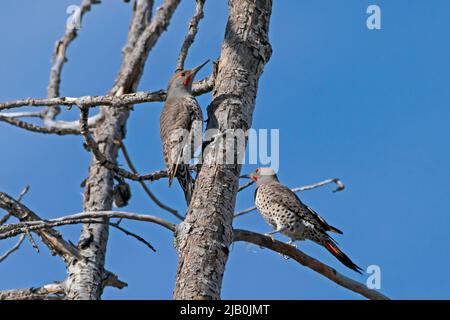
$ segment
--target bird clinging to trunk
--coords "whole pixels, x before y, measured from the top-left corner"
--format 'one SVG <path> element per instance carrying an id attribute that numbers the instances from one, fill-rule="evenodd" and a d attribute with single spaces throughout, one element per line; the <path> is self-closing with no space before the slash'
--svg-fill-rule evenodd
<path id="1" fill-rule="evenodd" d="M 193 181 L 189 171 L 189 162 L 192 158 L 196 149 L 201 145 L 202 124 L 203 118 L 201 108 L 192 93 L 192 85 L 194 78 L 197 73 L 209 60 L 191 70 L 183 70 L 175 73 L 169 82 L 166 100 L 160 116 L 160 134 L 162 142 L 163 152 L 163 157 L 168 171 L 169 185 L 171 185 L 174 177 L 178 179 L 180 185 L 184 191 L 186 202 L 189 205 L 193 190 Z M 196 134 L 201 139 L 194 139 Z"/>
<path id="2" fill-rule="evenodd" d="M 319 244 L 324 247 L 343 264 L 356 272 L 361 273 L 362 269 L 352 262 L 351 259 L 338 248 L 335 242 L 326 232 L 332 232 L 342 234 L 342 231 L 329 225 L 326 221 L 313 210 L 301 202 L 297 195 L 287 187 L 280 183 L 273 169 L 264 167 L 256 169 L 252 174 L 240 176 L 244 178 L 249 178 L 256 182 L 255 199 L 255 204 L 265 220 L 276 229 L 266 235 L 271 236 L 276 233 L 281 233 L 289 237 L 292 242 L 298 240 L 311 240 Z"/>

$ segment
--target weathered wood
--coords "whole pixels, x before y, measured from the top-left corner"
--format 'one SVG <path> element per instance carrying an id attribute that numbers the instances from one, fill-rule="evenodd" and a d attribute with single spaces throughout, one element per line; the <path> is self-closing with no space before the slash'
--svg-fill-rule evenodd
<path id="1" fill-rule="evenodd" d="M 56 283 L 50 284 L 37 288 L 28 288 L 0 291 L 0 300 L 39 300 L 58 299 L 62 299 L 64 296 L 64 284 Z"/>
<path id="2" fill-rule="evenodd" d="M 218 164 L 220 154 L 216 154 L 212 148 L 207 148 L 204 155 L 204 163 L 198 175 L 192 201 L 185 221 L 177 227 L 175 243 L 179 258 L 176 282 L 174 292 L 174 299 L 219 299 L 222 281 L 230 245 L 233 239 L 232 223 L 240 169 L 240 164 Z M 208 108 L 208 129 L 218 129 L 222 131 L 229 129 L 241 129 L 245 132 L 251 125 L 259 78 L 272 53 L 268 38 L 268 30 L 272 4 L 272 0 L 229 0 L 229 16 L 217 71 L 212 103 Z"/>
<path id="3" fill-rule="evenodd" d="M 38 234 L 42 241 L 49 249 L 53 255 L 59 255 L 67 265 L 72 263 L 74 259 L 78 259 L 78 250 L 70 242 L 66 241 L 58 231 L 50 228 L 45 228 L 35 232 Z M 0 191 L 0 207 L 14 216 L 21 222 L 25 222 L 42 221 L 42 219 L 27 207 L 14 199 L 10 196 Z M 9 224 L 2 227 L 4 228 L 8 228 Z"/>
<path id="4" fill-rule="evenodd" d="M 116 96 L 135 91 L 140 79 L 149 53 L 161 35 L 166 29 L 173 14 L 181 0 L 165 0 L 153 19 L 149 22 L 149 16 L 153 2 L 152 0 L 137 0 L 134 7 L 133 17 L 129 31 L 127 43 L 124 50 L 124 55 L 118 76 L 113 87 L 110 92 L 110 96 Z M 105 277 L 104 272 L 104 266 L 108 236 L 109 231 L 108 224 L 96 224 L 84 224 L 78 245 L 80 254 L 84 258 L 79 260 L 68 268 L 69 275 L 67 281 L 68 299 L 100 299 L 103 289 L 101 284 Z M 94 130 L 94 137 L 98 144 L 101 152 L 106 156 L 109 161 L 115 162 L 118 154 L 118 144 L 113 142 L 122 140 L 126 133 L 126 124 L 129 114 L 129 108 L 112 108 L 102 107 L 103 119 Z M 103 166 L 94 157 L 90 167 L 84 195 L 84 211 L 100 211 L 111 210 L 113 201 L 112 194 L 114 181 L 112 172 Z"/>

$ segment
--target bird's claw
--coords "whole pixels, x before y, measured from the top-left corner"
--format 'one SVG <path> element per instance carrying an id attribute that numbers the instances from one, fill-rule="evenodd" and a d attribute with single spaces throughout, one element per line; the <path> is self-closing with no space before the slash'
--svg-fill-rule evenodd
<path id="1" fill-rule="evenodd" d="M 263 234 L 267 237 L 269 237 L 272 241 L 273 243 L 274 239 L 274 235 L 270 233 L 267 233 Z"/>
<path id="2" fill-rule="evenodd" d="M 297 245 L 294 241 L 290 240 L 292 241 L 288 241 L 287 244 L 292 246 L 293 247 L 297 249 Z"/>

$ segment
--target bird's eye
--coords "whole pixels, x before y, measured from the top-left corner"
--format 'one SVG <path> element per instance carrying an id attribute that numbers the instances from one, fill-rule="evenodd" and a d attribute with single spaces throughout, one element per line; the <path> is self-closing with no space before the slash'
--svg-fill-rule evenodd
<path id="1" fill-rule="evenodd" d="M 185 72 L 183 72 L 180 74 L 183 78 L 185 76 Z"/>

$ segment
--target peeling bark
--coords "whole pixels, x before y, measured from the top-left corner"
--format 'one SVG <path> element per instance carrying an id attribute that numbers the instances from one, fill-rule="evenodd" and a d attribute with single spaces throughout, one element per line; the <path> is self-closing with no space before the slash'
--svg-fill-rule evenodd
<path id="1" fill-rule="evenodd" d="M 232 222 L 238 185 L 240 164 L 218 164 L 217 159 L 221 155 L 208 148 L 205 152 L 205 161 L 198 175 L 192 201 L 185 221 L 177 227 L 175 243 L 179 259 L 174 295 L 174 299 L 219 299 L 224 271 L 233 237 Z M 229 16 L 217 72 L 217 76 L 213 93 L 213 100 L 208 109 L 208 129 L 218 129 L 222 132 L 228 129 L 237 129 L 248 130 L 251 125 L 259 78 L 271 54 L 271 47 L 268 40 L 268 32 L 272 0 L 229 0 Z"/>

